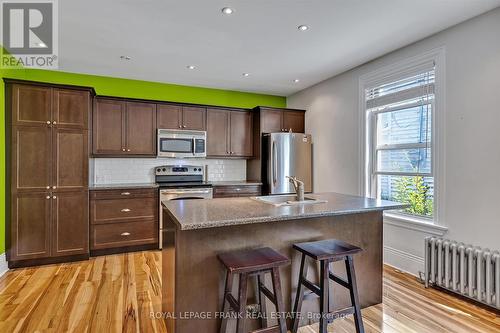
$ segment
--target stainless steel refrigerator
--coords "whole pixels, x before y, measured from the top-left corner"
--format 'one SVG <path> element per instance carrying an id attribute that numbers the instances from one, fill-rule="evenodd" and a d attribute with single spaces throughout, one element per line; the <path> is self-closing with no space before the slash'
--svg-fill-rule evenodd
<path id="1" fill-rule="evenodd" d="M 285 176 L 295 176 L 300 180 L 304 182 L 305 188 L 305 192 L 312 192 L 312 147 L 311 136 L 307 134 L 295 133 L 267 133 L 263 135 L 262 158 L 262 167 L 263 185 L 264 194 L 281 194 L 294 193 L 293 186 Z"/>

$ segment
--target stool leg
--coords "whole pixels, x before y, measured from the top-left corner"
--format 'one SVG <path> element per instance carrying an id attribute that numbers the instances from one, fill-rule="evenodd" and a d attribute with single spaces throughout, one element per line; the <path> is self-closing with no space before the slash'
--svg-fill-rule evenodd
<path id="1" fill-rule="evenodd" d="M 220 333 L 225 333 L 227 328 L 228 319 L 226 304 L 230 310 L 230 308 L 229 304 L 227 300 L 227 295 L 231 293 L 232 289 L 233 281 L 233 276 L 228 269 L 226 276 L 225 286 L 223 300 L 222 310 L 221 312 L 223 316 L 222 321 L 221 319 Z"/>
<path id="2" fill-rule="evenodd" d="M 281 286 L 280 275 L 278 266 L 272 269 L 272 274 L 273 290 L 276 302 L 276 311 L 278 315 L 278 324 L 280 333 L 287 333 L 286 320 L 284 316 L 284 307 Z"/>
<path id="3" fill-rule="evenodd" d="M 355 310 L 354 315 L 354 320 L 356 328 L 356 333 L 364 333 L 364 328 L 361 314 L 360 309 L 360 305 L 358 295 L 355 271 L 353 263 L 353 259 L 351 256 L 347 256 L 346 260 L 345 260 L 347 276 L 350 287 L 350 295 L 352 304 Z"/>
<path id="4" fill-rule="evenodd" d="M 261 318 L 260 319 L 262 328 L 266 328 L 267 326 L 267 320 L 266 315 L 267 317 L 266 302 L 266 298 L 264 294 L 262 293 L 261 288 L 261 284 L 265 286 L 265 273 L 260 273 L 257 277 L 258 290 L 259 304 Z"/>
<path id="5" fill-rule="evenodd" d="M 237 333 L 244 333 L 245 329 L 246 310 L 247 296 L 247 283 L 248 277 L 246 273 L 241 273 L 239 279 L 238 304 L 239 304 L 237 324 Z"/>
<path id="6" fill-rule="evenodd" d="M 294 316 L 292 328 L 292 333 L 297 333 L 298 327 L 300 320 L 300 316 L 302 304 L 304 296 L 304 287 L 302 283 L 303 279 L 307 278 L 307 273 L 308 267 L 306 262 L 306 258 L 305 254 L 302 254 L 300 267 L 299 272 L 299 276 L 298 283 L 295 300 L 293 311 L 293 316 Z"/>
<path id="7" fill-rule="evenodd" d="M 319 333 L 327 333 L 328 318 L 329 308 L 329 260 L 320 260 L 320 293 L 321 291 L 320 300 L 320 313 L 321 315 L 319 323 Z"/>

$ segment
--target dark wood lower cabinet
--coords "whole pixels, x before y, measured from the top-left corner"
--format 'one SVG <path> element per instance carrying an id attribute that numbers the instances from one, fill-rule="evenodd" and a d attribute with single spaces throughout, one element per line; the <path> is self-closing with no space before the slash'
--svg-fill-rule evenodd
<path id="1" fill-rule="evenodd" d="M 135 249 L 154 248 L 158 246 L 158 236 L 159 232 L 158 219 L 158 188 L 150 188 L 148 189 L 127 189 L 97 190 L 91 191 L 90 214 L 90 248 L 92 255 L 96 255 L 129 251 Z"/>
<path id="2" fill-rule="evenodd" d="M 261 185 L 249 185 L 243 184 L 241 185 L 234 185 L 214 186 L 213 191 L 213 197 L 216 198 L 241 197 L 258 196 L 262 195 L 261 194 Z"/>
<path id="3" fill-rule="evenodd" d="M 63 192 L 53 193 L 52 202 L 52 210 L 53 214 L 52 221 L 52 249 L 51 256 L 64 256 L 89 253 L 89 242 L 88 213 L 88 191 L 69 191 Z"/>
<path id="4" fill-rule="evenodd" d="M 49 193 L 43 192 L 28 192 L 26 193 L 18 193 L 12 196 L 12 203 L 11 212 L 12 212 L 10 228 L 11 230 L 10 245 L 8 253 L 8 261 L 14 261 L 43 258 L 50 256 L 50 236 L 51 212 L 52 198 Z"/>

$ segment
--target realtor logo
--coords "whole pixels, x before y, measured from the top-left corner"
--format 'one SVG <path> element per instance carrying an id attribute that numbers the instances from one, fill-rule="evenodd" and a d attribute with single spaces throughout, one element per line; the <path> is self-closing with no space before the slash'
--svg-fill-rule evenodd
<path id="1" fill-rule="evenodd" d="M 58 57 L 57 0 L 35 0 L 27 1 L 1 0 L 1 15 L 2 19 L 1 30 L 2 46 L 3 46 L 0 65 L 4 68 L 24 68 L 28 67 L 41 68 L 58 68 Z"/>

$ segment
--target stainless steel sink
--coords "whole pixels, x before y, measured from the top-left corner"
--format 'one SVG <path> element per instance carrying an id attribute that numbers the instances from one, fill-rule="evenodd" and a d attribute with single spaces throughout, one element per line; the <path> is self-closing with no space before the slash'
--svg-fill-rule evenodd
<path id="1" fill-rule="evenodd" d="M 305 196 L 303 201 L 298 201 L 296 195 L 274 195 L 272 196 L 265 196 L 251 197 L 251 199 L 268 204 L 276 206 L 300 205 L 315 204 L 328 202 L 326 200 L 322 200 L 309 197 Z"/>

